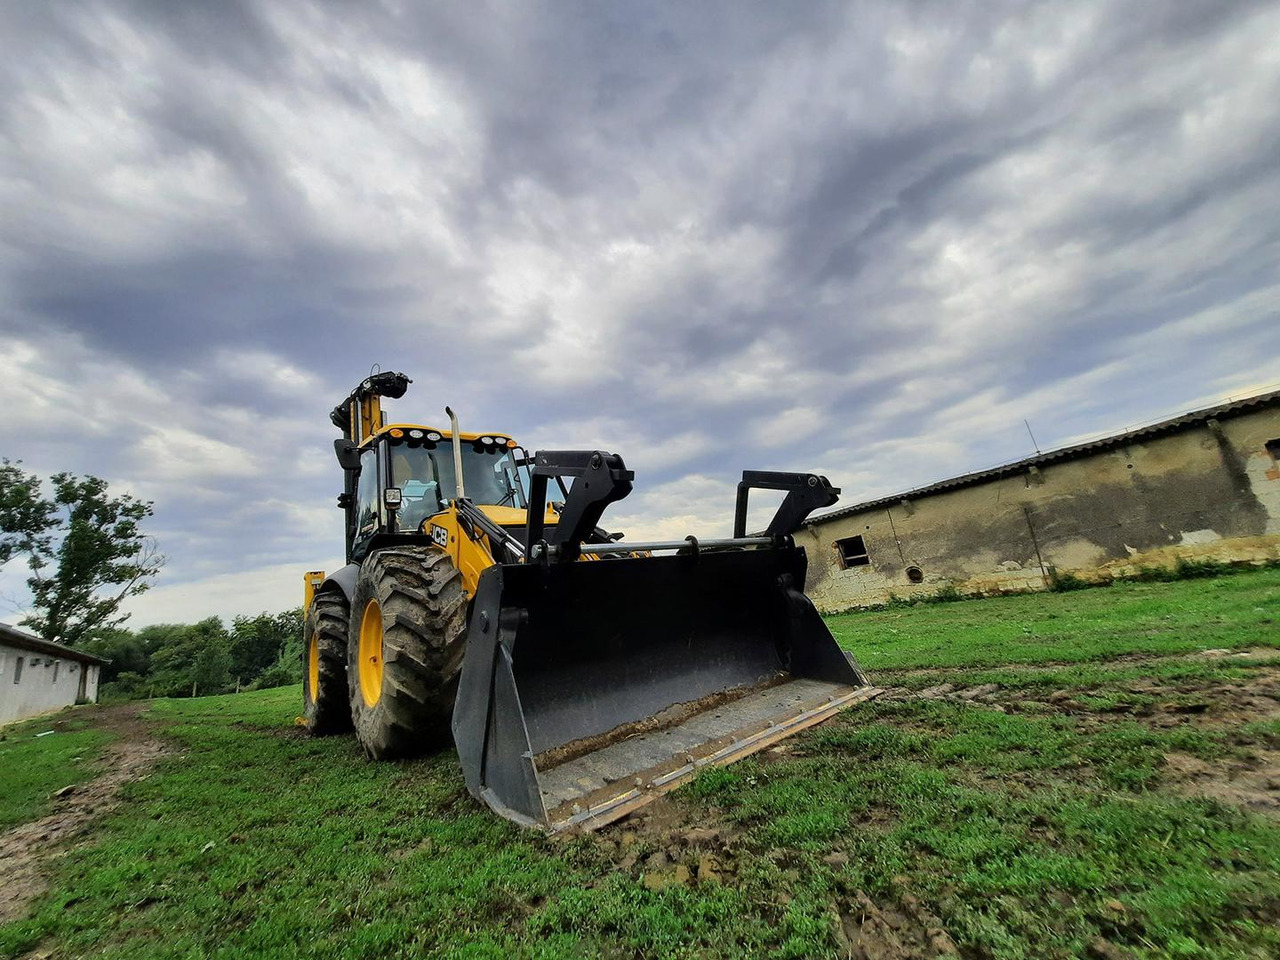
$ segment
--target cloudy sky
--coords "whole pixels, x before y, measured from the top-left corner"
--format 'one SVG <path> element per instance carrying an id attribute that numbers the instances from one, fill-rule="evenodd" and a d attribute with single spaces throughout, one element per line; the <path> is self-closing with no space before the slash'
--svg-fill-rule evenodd
<path id="1" fill-rule="evenodd" d="M 506 429 L 531 446 L 598 446 L 621 452 L 637 473 L 637 492 L 607 518 L 630 536 L 724 531 L 742 468 L 819 469 L 844 488 L 846 504 L 1030 453 L 1025 417 L 1045 448 L 1280 382 L 1280 5 L 1248 2 L 722 4 L 155 2 L 4 3 L 0 14 L 0 452 L 41 472 L 92 472 L 156 504 L 151 529 L 170 560 L 154 590 L 133 603 L 134 624 L 285 608 L 299 601 L 301 571 L 340 563 L 339 477 L 327 413 L 375 363 L 416 379 L 395 414 L 437 424 L 449 402 L 471 428 Z M 22 606 L 21 568 L 0 572 L 0 593 Z"/>

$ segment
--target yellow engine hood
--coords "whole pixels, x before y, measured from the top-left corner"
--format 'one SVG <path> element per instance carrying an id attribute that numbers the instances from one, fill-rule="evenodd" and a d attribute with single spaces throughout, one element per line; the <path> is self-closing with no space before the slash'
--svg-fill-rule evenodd
<path id="1" fill-rule="evenodd" d="M 488 517 L 500 526 L 508 527 L 523 526 L 527 523 L 527 511 L 522 508 L 477 504 L 480 510 Z M 548 523 L 553 525 L 556 517 L 555 513 L 548 507 L 546 517 Z"/>

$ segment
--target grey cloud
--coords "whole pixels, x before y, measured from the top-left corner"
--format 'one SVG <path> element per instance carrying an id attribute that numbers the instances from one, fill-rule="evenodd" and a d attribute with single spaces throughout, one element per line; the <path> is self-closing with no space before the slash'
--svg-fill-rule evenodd
<path id="1" fill-rule="evenodd" d="M 1074 4 L 526 5 L 176 4 L 104 2 L 80 6 L 15 4 L 0 12 L 0 27 L 20 51 L 0 65 L 0 337 L 22 361 L 11 376 L 57 380 L 56 402 L 90 410 L 90 392 L 136 404 L 132 376 L 152 389 L 164 421 L 150 426 L 96 412 L 83 430 L 56 419 L 75 449 L 0 424 L 0 450 L 49 468 L 93 469 L 154 494 L 174 581 L 328 556 L 337 538 L 326 412 L 374 362 L 404 368 L 417 382 L 397 410 L 434 421 L 444 402 L 537 443 L 607 442 L 611 430 L 653 458 L 629 457 L 646 486 L 674 492 L 691 475 L 712 478 L 699 498 L 648 496 L 627 517 L 659 526 L 745 466 L 822 466 L 876 493 L 1026 453 L 1020 417 L 1033 416 L 1042 445 L 1087 431 L 1102 419 L 1171 408 L 1280 351 L 1280 324 L 1244 308 L 1276 283 L 1280 69 L 1249 51 L 1278 21 L 1267 3 Z M 1213 309 L 1248 314 L 1216 356 L 1187 319 Z M 660 457 L 664 437 L 684 437 L 679 456 Z M 238 473 L 202 449 L 248 460 Z M 795 435 L 768 426 L 792 416 Z"/>

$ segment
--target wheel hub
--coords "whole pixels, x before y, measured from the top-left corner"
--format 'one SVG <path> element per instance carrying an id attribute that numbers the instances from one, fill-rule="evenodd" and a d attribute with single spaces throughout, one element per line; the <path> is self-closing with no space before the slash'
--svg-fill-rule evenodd
<path id="1" fill-rule="evenodd" d="M 383 657 L 383 617 L 380 605 L 376 600 L 370 600 L 364 610 L 359 634 L 358 671 L 361 693 L 366 706 L 371 707 L 377 704 L 381 696 L 384 664 Z"/>
<path id="2" fill-rule="evenodd" d="M 307 666 L 307 696 L 313 703 L 318 700 L 319 682 L 319 635 L 313 632 L 308 643 Z"/>

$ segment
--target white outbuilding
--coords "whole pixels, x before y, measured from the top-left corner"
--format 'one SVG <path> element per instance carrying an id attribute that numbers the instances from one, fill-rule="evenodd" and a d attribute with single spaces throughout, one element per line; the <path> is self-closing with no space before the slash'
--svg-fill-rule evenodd
<path id="1" fill-rule="evenodd" d="M 110 661 L 59 644 L 46 641 L 26 632 L 5 624 L 0 624 L 0 725 L 56 710 L 75 703 L 96 702 L 101 666 Z"/>

